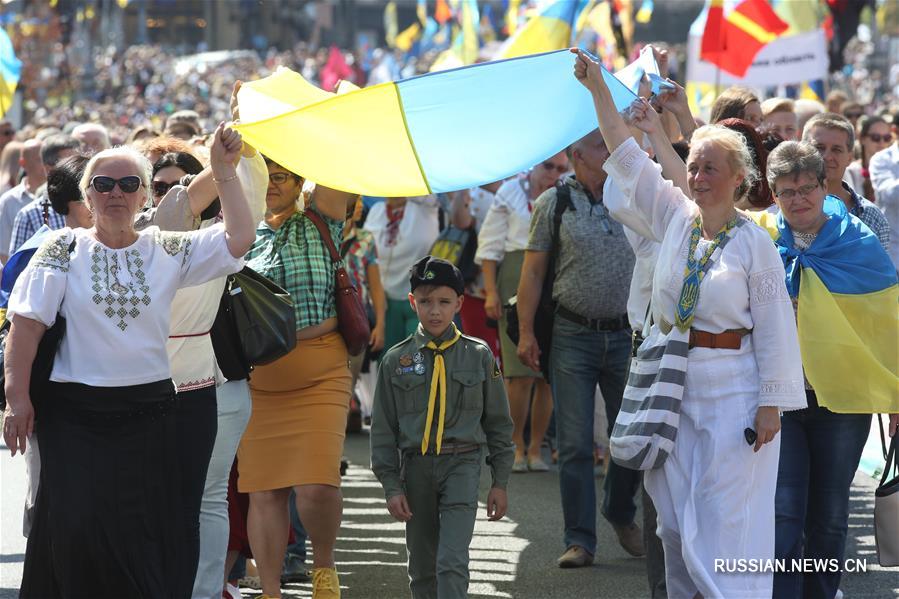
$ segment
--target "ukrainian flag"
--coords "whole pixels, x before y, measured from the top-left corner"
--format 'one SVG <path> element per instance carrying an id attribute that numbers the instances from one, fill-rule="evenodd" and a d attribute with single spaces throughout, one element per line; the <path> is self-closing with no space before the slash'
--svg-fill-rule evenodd
<path id="1" fill-rule="evenodd" d="M 793 248 L 793 235 L 782 215 L 763 217 L 760 222 L 773 236 L 785 264 L 787 289 L 792 297 L 798 297 L 797 321 L 801 354 L 806 377 L 816 392 L 818 404 L 836 413 L 899 413 L 899 289 L 895 267 L 873 232 L 859 220 L 848 213 L 842 201 L 829 195 L 824 204 L 828 219 L 810 247 L 801 252 Z"/>
<path id="2" fill-rule="evenodd" d="M 14 93 L 20 76 L 22 63 L 15 55 L 14 49 L 11 41 L 8 35 L 4 29 L 0 27 L 0 118 L 9 110 L 12 105 Z"/>
<path id="3" fill-rule="evenodd" d="M 498 54 L 498 58 L 510 58 L 561 49 L 569 47 L 571 43 L 573 30 L 578 16 L 588 3 L 588 0 L 555 0 L 550 2 L 536 15 L 531 18 L 506 41 Z"/>
<path id="4" fill-rule="evenodd" d="M 566 50 L 468 66 L 368 87 L 340 95 L 328 93 L 306 82 L 299 74 L 283 68 L 270 77 L 243 85 L 238 96 L 242 121 L 237 127 L 245 140 L 269 158 L 316 183 L 350 193 L 384 197 L 417 196 L 469 188 L 506 178 L 529 168 L 570 145 L 598 126 L 592 96 L 573 76 L 574 55 Z M 610 73 L 602 71 L 619 111 L 628 107 L 637 96 Z"/>

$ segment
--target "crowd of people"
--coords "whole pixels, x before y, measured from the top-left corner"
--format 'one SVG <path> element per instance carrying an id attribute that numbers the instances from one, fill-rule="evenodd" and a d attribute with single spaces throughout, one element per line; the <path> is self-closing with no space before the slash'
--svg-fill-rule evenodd
<path id="1" fill-rule="evenodd" d="M 576 51 L 574 73 L 593 96 L 599 128 L 516 176 L 442 197 L 363 198 L 315 184 L 256 151 L 224 122 L 210 130 L 205 121 L 223 112 L 240 121 L 236 79 L 256 77 L 279 63 L 318 70 L 327 55 L 276 54 L 257 67 L 238 60 L 209 78 L 170 79 L 172 64 L 151 48 L 135 48 L 102 66 L 95 101 L 39 114 L 20 131 L 0 121 L 0 247 L 9 333 L 6 343 L 4 440 L 11 451 L 24 453 L 30 480 L 23 525 L 28 542 L 21 597 L 99 596 L 236 597 L 235 562 L 253 557 L 264 598 L 280 597 L 282 582 L 311 579 L 316 599 L 340 597 L 336 547 L 342 514 L 341 460 L 351 404 L 371 423 L 372 468 L 383 486 L 389 514 L 406 525 L 412 597 L 466 597 L 468 558 L 484 457 L 491 468 L 488 519 L 498 521 L 518 498 L 506 496 L 510 475 L 559 469 L 561 569 L 590 566 L 597 551 L 597 510 L 608 520 L 627 553 L 645 558 L 651 597 L 836 597 L 841 572 L 725 573 L 713 568 L 717 559 L 843 558 L 849 519 L 849 490 L 875 412 L 891 413 L 889 435 L 899 426 L 895 389 L 867 381 L 867 393 L 846 394 L 825 371 L 862 375 L 878 349 L 896 342 L 896 267 L 899 257 L 899 112 L 875 114 L 835 91 L 824 104 L 769 98 L 736 86 L 719 95 L 709 125 L 692 116 L 681 86 L 618 111 L 593 57 Z M 274 362 L 242 370 L 223 367 L 236 348 L 211 337 L 231 275 L 246 267 L 275 283 L 293 298 L 296 346 Z M 872 350 L 854 358 L 809 331 L 828 329 L 810 291 L 827 294 L 879 284 L 894 312 L 860 308 L 875 323 L 860 341 Z M 666 456 L 649 468 L 598 448 L 623 437 L 624 418 L 646 404 L 680 413 L 674 430 L 665 428 Z M 367 350 L 351 356 L 341 331 L 331 239 L 366 307 L 372 331 Z M 660 392 L 650 356 L 676 358 Z M 472 249 L 440 258 L 438 249 L 459 238 Z M 48 354 L 53 367 L 42 383 L 33 374 Z M 605 468 L 600 502 L 597 497 L 595 465 Z M 305 565 L 305 538 L 313 549 L 310 572 Z M 668 56 L 655 52 L 664 77 Z"/>

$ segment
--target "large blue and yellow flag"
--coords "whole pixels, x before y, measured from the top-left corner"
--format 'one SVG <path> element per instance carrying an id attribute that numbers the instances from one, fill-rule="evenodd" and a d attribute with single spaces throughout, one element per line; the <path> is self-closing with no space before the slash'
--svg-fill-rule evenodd
<path id="1" fill-rule="evenodd" d="M 465 189 L 506 178 L 529 168 L 571 144 L 599 126 L 591 94 L 573 77 L 574 56 L 566 50 L 468 66 L 372 86 L 337 96 L 313 86 L 292 70 L 281 69 L 269 77 L 242 85 L 238 98 L 243 122 L 236 126 L 245 140 L 274 161 L 318 184 L 348 192 L 381 197 L 414 196 Z M 602 71 L 619 111 L 628 107 L 637 97 L 609 72 Z"/>
<path id="2" fill-rule="evenodd" d="M 4 29 L 0 27 L 0 118 L 9 110 L 12 105 L 14 93 L 20 76 L 22 63 L 15 55 L 14 49 L 11 41 L 8 35 Z"/>
<path id="3" fill-rule="evenodd" d="M 782 214 L 773 217 L 765 212 L 761 223 L 772 235 L 785 264 L 787 289 L 792 297 L 798 297 L 797 321 L 801 354 L 806 377 L 815 390 L 819 405 L 838 413 L 899 413 L 899 289 L 895 267 L 873 232 L 859 220 L 848 213 L 842 201 L 829 195 L 824 204 L 828 219 L 809 248 L 801 251 L 794 248 L 793 235 Z"/>
<path id="4" fill-rule="evenodd" d="M 570 46 L 575 24 L 579 15 L 588 4 L 588 0 L 555 0 L 548 3 L 522 26 L 503 44 L 496 58 L 510 58 L 562 49 Z"/>

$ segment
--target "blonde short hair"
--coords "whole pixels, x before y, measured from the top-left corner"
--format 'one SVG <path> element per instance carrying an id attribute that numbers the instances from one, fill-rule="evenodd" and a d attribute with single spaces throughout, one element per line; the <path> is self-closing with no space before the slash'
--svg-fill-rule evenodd
<path id="1" fill-rule="evenodd" d="M 734 171 L 743 174 L 744 180 L 736 191 L 735 198 L 739 198 L 746 194 L 760 176 L 750 151 L 746 144 L 742 135 L 735 131 L 720 125 L 707 125 L 695 130 L 691 140 L 691 153 L 704 142 L 714 144 L 726 152 L 728 162 Z"/>
<path id="2" fill-rule="evenodd" d="M 784 112 L 795 113 L 795 104 L 793 100 L 786 98 L 774 97 L 776 98 L 770 98 L 761 103 L 761 110 L 764 118 L 767 118 L 769 115 L 780 112 Z"/>
<path id="3" fill-rule="evenodd" d="M 152 176 L 152 165 L 147 158 L 131 146 L 117 146 L 99 152 L 93 155 L 86 166 L 79 186 L 84 198 L 88 197 L 87 193 L 92 178 L 100 162 L 114 158 L 126 158 L 132 161 L 137 171 L 136 175 L 141 179 L 146 196 L 146 200 L 149 201 L 151 192 L 150 184 Z"/>

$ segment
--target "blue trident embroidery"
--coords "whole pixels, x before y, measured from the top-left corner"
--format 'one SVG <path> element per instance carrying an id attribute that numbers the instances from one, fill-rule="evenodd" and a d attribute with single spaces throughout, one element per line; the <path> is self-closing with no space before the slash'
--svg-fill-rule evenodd
<path id="1" fill-rule="evenodd" d="M 738 224 L 736 218 L 726 223 L 716 235 L 699 260 L 694 257 L 701 235 L 701 219 L 697 217 L 691 232 L 683 285 L 676 307 L 675 324 L 681 331 L 687 331 L 692 324 L 695 310 L 699 297 L 700 285 L 705 275 L 706 266 L 715 250 L 719 247 L 729 233 Z"/>

